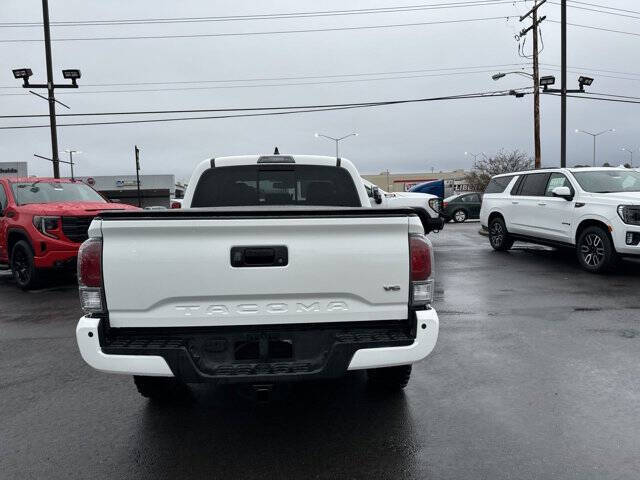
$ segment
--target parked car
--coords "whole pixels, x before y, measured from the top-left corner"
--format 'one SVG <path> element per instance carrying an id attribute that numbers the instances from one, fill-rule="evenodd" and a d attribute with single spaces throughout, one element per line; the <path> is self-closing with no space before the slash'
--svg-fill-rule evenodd
<path id="1" fill-rule="evenodd" d="M 422 208 L 426 210 L 430 217 L 433 225 L 432 230 L 441 230 L 443 223 L 440 218 L 441 204 L 441 199 L 434 195 L 408 192 L 389 193 L 381 189 L 369 181 L 362 179 L 364 184 L 372 206 L 384 208 L 401 208 L 405 207 Z"/>
<path id="2" fill-rule="evenodd" d="M 78 248 L 88 237 L 87 231 L 90 223 L 99 212 L 106 210 L 133 210 L 137 208 L 128 205 L 108 203 L 104 198 L 89 186 L 83 183 L 64 179 L 40 178 L 0 178 L 0 264 L 11 268 L 16 284 L 22 289 L 33 289 L 41 283 L 43 271 L 47 269 L 64 269 L 74 271 Z"/>
<path id="3" fill-rule="evenodd" d="M 474 192 L 469 193 L 459 194 L 446 198 L 442 203 L 442 215 L 446 222 L 452 220 L 457 223 L 463 223 L 469 219 L 477 219 L 479 218 L 482 201 L 482 194 Z"/>
<path id="4" fill-rule="evenodd" d="M 371 385 L 389 389 L 403 388 L 409 380 L 412 364 L 426 357 L 434 348 L 438 334 L 438 315 L 431 306 L 434 290 L 433 250 L 417 209 L 372 209 L 364 184 L 352 162 L 329 157 L 272 155 L 218 158 L 201 162 L 192 175 L 183 202 L 185 209 L 133 212 L 104 212 L 91 223 L 88 241 L 81 246 L 78 266 L 81 303 L 86 315 L 79 320 L 76 332 L 80 351 L 86 363 L 101 371 L 132 375 L 141 395 L 159 399 L 184 390 L 185 383 L 196 382 L 270 384 L 274 382 L 336 377 L 350 370 L 367 370 Z M 179 275 L 180 282 L 166 282 L 167 270 Z"/>
<path id="5" fill-rule="evenodd" d="M 611 269 L 621 256 L 640 256 L 640 173 L 625 168 L 564 168 L 521 172 L 493 177 L 485 192 L 480 216 L 483 228 L 488 229 L 489 239 L 492 247 L 499 251 L 509 250 L 516 239 L 539 244 L 572 248 L 576 251 L 579 262 L 585 270 L 596 273 Z"/>

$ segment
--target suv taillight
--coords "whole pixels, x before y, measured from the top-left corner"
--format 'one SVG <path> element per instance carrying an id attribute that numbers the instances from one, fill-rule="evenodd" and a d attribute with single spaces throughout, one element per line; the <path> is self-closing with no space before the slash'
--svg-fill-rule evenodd
<path id="1" fill-rule="evenodd" d="M 433 299 L 434 286 L 433 273 L 433 250 L 429 241 L 422 235 L 410 235 L 409 239 L 410 253 L 410 271 L 411 291 L 410 304 L 413 306 L 425 306 L 431 303 Z"/>
<path id="2" fill-rule="evenodd" d="M 182 204 L 179 202 L 173 201 L 172 203 L 171 201 L 170 208 L 173 209 L 180 209 L 182 208 Z"/>
<path id="3" fill-rule="evenodd" d="M 78 252 L 77 265 L 77 272 L 81 305 L 85 313 L 100 313 L 104 311 L 103 298 L 102 263 L 102 238 L 90 238 L 82 244 Z"/>

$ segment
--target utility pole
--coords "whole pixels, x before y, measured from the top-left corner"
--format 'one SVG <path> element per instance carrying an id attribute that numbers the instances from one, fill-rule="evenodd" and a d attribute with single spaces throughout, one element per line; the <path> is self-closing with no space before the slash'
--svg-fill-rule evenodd
<path id="1" fill-rule="evenodd" d="M 561 168 L 566 168 L 567 162 L 567 76 L 567 5 L 566 0 L 561 0 L 561 71 L 562 69 L 561 87 Z"/>
<path id="2" fill-rule="evenodd" d="M 543 16 L 538 21 L 538 8 L 546 2 L 545 0 L 539 3 L 539 0 L 534 0 L 534 6 L 528 13 L 520 18 L 521 23 L 531 14 L 532 20 L 532 25 L 520 32 L 520 37 L 524 36 L 530 31 L 532 31 L 533 39 L 533 85 L 534 107 L 534 139 L 535 161 L 535 169 L 541 168 L 541 157 L 540 118 L 540 88 L 539 65 L 539 24 L 547 18 Z"/>
<path id="3" fill-rule="evenodd" d="M 136 144 L 134 147 L 135 155 L 136 170 L 137 186 L 137 195 L 138 205 L 141 209 L 142 207 L 141 195 L 140 184 L 140 180 L 139 173 L 140 169 L 139 156 L 139 149 Z"/>
<path id="4" fill-rule="evenodd" d="M 81 72 L 77 69 L 70 69 L 62 70 L 63 78 L 72 80 L 72 84 L 54 84 L 53 75 L 52 59 L 48 5 L 48 0 L 42 0 L 43 18 L 47 80 L 47 84 L 30 84 L 29 79 L 32 75 L 32 70 L 28 68 L 13 69 L 14 78 L 23 80 L 23 88 L 30 88 L 35 89 L 40 88 L 47 89 L 48 94 L 46 98 L 34 92 L 30 92 L 39 97 L 44 98 L 48 101 L 49 107 L 50 126 L 53 170 L 54 178 L 60 178 L 58 145 L 55 104 L 59 102 L 55 99 L 54 92 L 55 88 L 78 88 L 77 80 L 81 78 Z"/>

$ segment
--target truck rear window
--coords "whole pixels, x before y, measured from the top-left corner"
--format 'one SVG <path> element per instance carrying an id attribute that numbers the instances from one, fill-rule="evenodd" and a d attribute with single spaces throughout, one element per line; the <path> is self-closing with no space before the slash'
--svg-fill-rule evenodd
<path id="1" fill-rule="evenodd" d="M 333 166 L 299 165 L 247 165 L 241 166 L 211 168 L 203 173 L 196 187 L 191 207 L 200 207 L 249 206 L 266 205 L 300 205 L 357 207 L 361 206 L 357 190 L 349 173 L 345 169 Z"/>

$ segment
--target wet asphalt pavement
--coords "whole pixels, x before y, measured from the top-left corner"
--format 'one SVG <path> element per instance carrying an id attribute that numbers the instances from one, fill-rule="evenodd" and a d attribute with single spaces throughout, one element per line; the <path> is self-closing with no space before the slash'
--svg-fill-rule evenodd
<path id="1" fill-rule="evenodd" d="M 640 477 L 640 263 L 626 263 L 619 274 L 598 277 L 582 272 L 571 255 L 534 247 L 517 249 L 507 254 L 492 253 L 476 224 L 448 225 L 442 233 L 431 236 L 436 246 L 440 338 L 433 355 L 415 367 L 412 379 L 404 393 L 384 396 L 367 391 L 362 373 L 351 374 L 341 381 L 298 385 L 277 392 L 269 404 L 257 404 L 241 390 L 197 386 L 192 401 L 179 405 L 154 405 L 138 395 L 130 378 L 97 373 L 83 363 L 75 344 L 74 329 L 80 313 L 75 285 L 62 284 L 46 290 L 26 293 L 15 288 L 9 276 L 0 271 L 0 478 L 146 478 L 263 478 L 526 479 L 636 479 Z"/>

